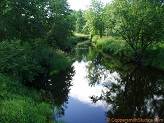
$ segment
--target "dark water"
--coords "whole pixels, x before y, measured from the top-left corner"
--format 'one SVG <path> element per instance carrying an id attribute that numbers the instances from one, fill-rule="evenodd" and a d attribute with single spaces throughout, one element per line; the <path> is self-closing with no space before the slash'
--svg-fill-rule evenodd
<path id="1" fill-rule="evenodd" d="M 110 117 L 110 122 L 119 122 L 118 119 L 135 119 L 128 122 L 149 122 L 151 120 L 158 120 L 159 122 L 163 122 L 164 116 L 164 72 L 151 68 L 137 65 L 133 64 L 128 64 L 122 67 L 123 61 L 116 57 L 101 55 L 103 54 L 99 53 L 91 48 L 80 47 L 76 48 L 73 54 L 75 61 L 72 65 L 74 69 L 74 76 L 72 76 L 71 83 L 74 85 L 70 87 L 70 91 L 68 95 L 68 102 L 67 107 L 65 110 L 65 115 L 61 118 L 69 123 L 107 123 L 106 119 Z M 138 120 L 136 121 L 135 118 Z"/>
<path id="2" fill-rule="evenodd" d="M 163 123 L 164 115 L 164 72 L 148 67 L 140 66 L 142 65 L 128 64 L 122 66 L 124 63 L 119 57 L 107 55 L 100 53 L 89 47 L 78 47 L 72 52 L 72 56 L 75 60 L 71 67 L 57 76 L 51 77 L 47 83 L 44 89 L 47 91 L 45 96 L 45 100 L 52 102 L 59 106 L 60 116 L 56 119 L 60 120 L 64 120 L 68 123 L 107 123 L 107 117 L 109 122 L 120 122 L 119 118 L 120 119 L 128 119 L 123 122 L 150 122 L 150 120 L 157 120 Z"/>

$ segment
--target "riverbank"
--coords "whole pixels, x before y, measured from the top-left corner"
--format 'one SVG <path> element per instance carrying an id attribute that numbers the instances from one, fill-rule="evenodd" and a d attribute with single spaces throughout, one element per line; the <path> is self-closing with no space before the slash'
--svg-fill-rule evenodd
<path id="1" fill-rule="evenodd" d="M 125 41 L 118 37 L 106 37 L 100 38 L 95 36 L 92 41 L 93 45 L 98 49 L 103 51 L 104 53 L 109 54 L 109 53 L 114 55 L 118 55 L 125 59 L 131 59 L 129 58 L 133 57 L 133 50 L 131 48 Z M 164 62 L 163 64 L 164 58 L 164 44 L 160 43 L 162 44 L 156 45 L 151 45 L 147 50 L 144 55 L 143 64 L 147 66 L 148 66 L 162 70 L 164 70 Z"/>
<path id="2" fill-rule="evenodd" d="M 45 123 L 49 122 L 49 123 L 53 122 L 52 117 L 53 119 L 53 111 L 52 106 L 42 101 L 41 92 L 39 92 L 32 88 L 28 88 L 23 85 L 20 80 L 20 79 L 12 77 L 5 75 L 0 74 L 1 85 L 0 92 L 0 122 L 3 123 L 11 123 L 9 122 L 22 123 Z M 42 93 L 46 93 L 44 92 L 42 92 Z"/>
<path id="3" fill-rule="evenodd" d="M 28 43 L 20 42 L 20 40 L 15 39 L 10 41 L 2 41 L 0 44 L 0 57 L 1 55 L 0 64 L 0 85 L 1 83 L 0 92 L 0 123 L 8 123 L 12 122 L 19 123 L 54 123 L 54 107 L 58 107 L 54 102 L 50 102 L 51 98 L 47 100 L 48 96 L 52 96 L 52 94 L 47 92 L 42 88 L 37 89 L 33 86 L 26 86 L 34 82 L 38 79 L 42 77 L 49 76 L 54 76 L 58 74 L 68 68 L 71 64 L 71 63 L 64 53 L 53 49 L 44 44 L 40 41 L 33 43 Z M 46 81 L 41 80 L 37 82 L 46 86 L 48 80 Z M 59 81 L 54 81 L 55 84 L 58 85 Z M 54 92 L 57 93 L 59 92 Z"/>

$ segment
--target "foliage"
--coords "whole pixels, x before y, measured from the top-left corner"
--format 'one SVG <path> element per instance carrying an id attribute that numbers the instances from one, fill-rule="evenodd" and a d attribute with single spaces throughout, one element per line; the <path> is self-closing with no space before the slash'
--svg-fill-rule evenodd
<path id="1" fill-rule="evenodd" d="M 72 12 L 69 8 L 69 6 L 67 2 L 67 0 L 56 0 L 54 1 L 50 0 L 46 1 L 38 0 L 10 0 L 6 1 L 6 0 L 0 2 L 0 11 L 1 9 L 0 16 L 1 21 L 0 24 L 0 41 L 7 39 L 12 40 L 15 38 L 19 39 L 24 42 L 25 41 L 29 41 L 29 39 L 34 39 L 38 38 L 45 39 L 44 41 L 52 47 L 55 48 L 59 48 L 63 50 L 64 50 L 68 47 L 71 48 L 71 43 L 72 43 L 70 39 L 73 35 L 73 33 L 72 33 L 75 29 L 75 16 L 70 12 Z"/>
<path id="2" fill-rule="evenodd" d="M 151 47 L 147 50 L 145 54 L 147 55 L 145 55 L 146 59 L 145 64 L 153 67 L 156 68 L 163 70 L 164 70 L 164 61 L 163 63 L 164 59 L 164 50 L 162 46 L 161 45 L 157 47 L 154 47 L 156 46 Z"/>
<path id="3" fill-rule="evenodd" d="M 163 38 L 164 29 L 163 31 L 164 23 L 164 13 L 164 9 L 163 5 L 160 0 L 132 0 L 134 1 L 128 0 L 114 0 L 114 1 L 108 8 L 108 12 L 110 12 L 108 16 L 110 20 L 110 27 L 114 30 L 117 35 L 122 36 L 122 37 L 131 47 L 134 51 L 135 54 L 138 55 L 142 56 L 143 54 L 146 50 L 148 46 L 154 42 L 161 41 L 161 38 Z"/>
<path id="4" fill-rule="evenodd" d="M 86 11 L 85 15 L 84 15 L 86 19 L 86 23 L 85 28 L 89 28 L 88 29 L 91 35 L 96 34 L 100 36 L 101 39 L 102 36 L 104 31 L 104 27 L 103 16 L 104 7 L 102 2 L 98 0 L 92 0 L 90 8 Z"/>
<path id="5" fill-rule="evenodd" d="M 69 48 L 70 43 L 71 43 L 69 39 L 72 35 L 73 37 L 73 30 L 75 29 L 74 25 L 75 25 L 74 21 L 75 19 L 73 14 L 71 14 L 71 10 L 69 8 L 69 4 L 68 6 L 67 0 L 54 0 L 56 1 L 51 1 L 51 3 L 49 4 L 52 9 L 50 9 L 50 11 L 52 14 L 53 22 L 52 26 L 47 35 L 47 41 L 49 45 L 55 48 L 58 48 L 63 50 L 67 50 L 67 46 Z"/>
<path id="6" fill-rule="evenodd" d="M 37 61 L 32 58 L 32 56 L 31 47 L 27 44 L 21 45 L 20 40 L 15 40 L 17 39 L 10 41 L 12 42 L 5 40 L 7 41 L 3 41 L 0 45 L 0 53 L 1 57 L 0 62 L 0 71 L 1 73 L 5 73 L 10 75 L 19 76 L 23 79 L 28 81 L 32 81 L 33 80 L 35 75 L 37 75 L 37 72 L 40 71 L 40 67 L 37 62 Z"/>
<path id="7" fill-rule="evenodd" d="M 0 122 L 3 123 L 15 122 L 24 123 L 24 122 L 29 123 L 45 123 L 50 122 L 52 121 L 53 111 L 50 106 L 50 105 L 43 102 L 41 104 L 42 98 L 41 100 L 41 95 L 36 91 L 34 89 L 30 89 L 21 84 L 20 80 L 12 77 L 7 76 L 0 74 L 0 86 L 1 84 L 0 93 Z"/>
<path id="8" fill-rule="evenodd" d="M 15 39 L 11 41 L 4 41 L 1 43 L 0 44 L 0 53 L 1 57 L 0 62 L 0 71 L 1 73 L 5 73 L 10 75 L 19 76 L 22 80 L 24 82 L 30 82 L 34 81 L 34 79 L 40 75 L 44 74 L 48 74 L 50 72 L 55 70 L 59 71 L 63 70 L 69 66 L 69 62 L 68 61 L 64 56 L 59 53 L 56 52 L 47 46 L 45 44 L 45 46 L 40 43 L 38 46 L 38 44 L 34 44 L 31 46 L 27 43 L 21 43 L 20 40 Z"/>
<path id="9" fill-rule="evenodd" d="M 84 16 L 84 11 L 80 10 L 76 11 L 75 10 L 76 22 L 76 32 L 79 33 L 88 33 L 83 29 L 86 22 L 86 20 Z"/>
<path id="10" fill-rule="evenodd" d="M 44 37 L 45 35 L 46 28 L 43 21 L 43 8 L 44 2 L 39 0 L 4 0 L 0 2 L 0 17 L 1 21 L 0 26 L 0 39 L 1 41 L 5 39 L 13 39 L 14 37 L 23 40 L 25 40 L 29 38 L 33 38 Z"/>
<path id="11" fill-rule="evenodd" d="M 42 99 L 41 94 L 37 92 L 33 89 L 25 87 L 22 83 L 31 84 L 35 80 L 41 76 L 45 76 L 49 74 L 53 75 L 59 73 L 64 70 L 70 65 L 70 61 L 66 57 L 62 51 L 58 50 L 54 50 L 54 48 L 64 50 L 71 49 L 74 39 L 73 33 L 74 27 L 75 17 L 72 15 L 66 0 L 46 0 L 2 0 L 0 3 L 0 53 L 1 58 L 0 61 L 0 122 L 4 122 L 37 123 L 51 122 L 52 118 L 53 111 L 51 109 L 49 104 L 44 103 Z M 15 80 L 9 77 L 10 75 L 19 79 Z M 7 76 L 1 75 L 2 74 L 9 75 Z M 44 82 L 41 84 L 45 84 Z"/>
<path id="12" fill-rule="evenodd" d="M 111 37 L 107 37 L 102 39 L 103 38 L 94 37 L 93 42 L 94 44 L 95 42 L 96 48 L 100 49 L 105 52 L 107 53 L 111 53 L 113 54 L 122 56 L 123 55 L 128 55 L 128 56 L 132 55 L 131 53 L 132 49 L 127 45 L 125 41 L 118 38 Z"/>

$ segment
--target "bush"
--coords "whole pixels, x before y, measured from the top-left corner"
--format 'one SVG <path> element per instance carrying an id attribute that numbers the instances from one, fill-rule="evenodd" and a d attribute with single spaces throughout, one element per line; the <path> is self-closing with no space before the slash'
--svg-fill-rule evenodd
<path id="1" fill-rule="evenodd" d="M 128 44 L 123 40 L 116 38 L 111 37 L 103 38 L 99 38 L 97 37 L 93 39 L 93 42 L 96 46 L 96 48 L 101 49 L 103 51 L 107 53 L 111 53 L 117 55 L 131 55 L 132 51 L 132 50 Z"/>
<path id="2" fill-rule="evenodd" d="M 48 74 L 52 71 L 59 71 L 63 70 L 67 68 L 69 64 L 68 60 L 65 56 L 60 53 L 41 43 L 39 42 L 42 42 L 38 40 L 33 43 L 29 45 L 28 43 L 21 43 L 20 40 L 15 39 L 11 41 L 4 41 L 0 43 L 0 57 L 1 55 L 0 64 L 0 72 L 3 73 L 20 77 L 24 82 L 30 82 L 34 81 L 36 77 L 40 77 L 39 76 L 44 74 Z"/>
<path id="3" fill-rule="evenodd" d="M 0 110 L 1 108 L 0 117 L 0 122 L 13 123 L 11 122 L 20 123 L 45 123 L 50 122 L 50 120 L 52 116 L 53 112 L 50 112 L 50 109 L 48 105 L 44 103 L 43 103 L 36 105 L 34 104 L 36 103 L 25 101 L 27 100 L 21 100 L 13 99 L 11 100 L 5 100 L 1 102 Z"/>
<path id="4" fill-rule="evenodd" d="M 32 51 L 31 46 L 26 43 L 22 44 L 21 45 L 20 40 L 16 40 L 8 41 L 4 41 L 0 43 L 0 57 L 1 55 L 0 64 L 0 71 L 1 73 L 5 73 L 9 75 L 19 76 L 21 78 L 28 81 L 32 81 L 34 80 L 34 76 L 36 76 L 40 70 L 40 66 L 39 66 L 37 61 L 36 60 L 32 58 Z"/>
<path id="5" fill-rule="evenodd" d="M 0 86 L 1 84 L 0 91 L 0 123 L 43 123 L 47 123 L 52 121 L 53 111 L 50 107 L 50 105 L 43 102 L 42 101 L 41 96 L 36 90 L 25 87 L 18 79 L 7 76 L 0 74 Z"/>

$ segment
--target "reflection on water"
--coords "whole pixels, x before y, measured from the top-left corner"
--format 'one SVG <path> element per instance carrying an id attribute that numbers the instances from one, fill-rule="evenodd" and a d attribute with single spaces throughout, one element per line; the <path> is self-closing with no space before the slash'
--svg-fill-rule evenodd
<path id="1" fill-rule="evenodd" d="M 98 52 L 91 48 L 80 48 L 75 49 L 72 54 L 75 61 L 70 69 L 63 71 L 60 75 L 49 78 L 45 80 L 44 85 L 36 85 L 45 90 L 46 94 L 43 98 L 48 101 L 56 104 L 60 106 L 62 105 L 62 113 L 64 117 L 60 118 L 65 120 L 69 123 L 106 123 L 106 118 L 113 118 L 117 119 L 124 118 L 128 119 L 135 118 L 149 118 L 153 119 L 158 118 L 164 118 L 164 72 L 154 69 L 148 67 L 138 66 L 134 64 L 127 64 L 123 66 L 123 62 L 119 58 L 108 55 L 104 55 Z"/>
<path id="2" fill-rule="evenodd" d="M 92 95 L 102 96 L 101 95 L 101 91 L 106 88 L 104 88 L 101 84 L 100 84 L 94 87 L 89 86 L 88 79 L 86 78 L 87 74 L 87 67 L 85 67 L 89 64 L 88 63 L 83 61 L 81 62 L 77 62 L 77 61 L 73 63 L 74 68 L 75 70 L 75 74 L 72 81 L 73 85 L 71 88 L 71 90 L 69 96 L 74 97 L 72 98 L 78 99 L 78 100 L 91 106 L 96 106 L 94 107 L 100 106 L 104 108 L 105 110 L 106 108 L 104 104 L 105 104 L 105 103 L 101 101 L 102 102 L 98 102 L 95 104 L 92 103 L 89 97 Z"/>
<path id="3" fill-rule="evenodd" d="M 71 81 L 73 76 L 75 72 L 73 67 L 71 67 L 64 71 L 61 71 L 60 74 L 53 76 L 44 75 L 36 80 L 35 82 L 30 84 L 29 86 L 32 86 L 39 90 L 42 96 L 42 100 L 43 100 L 48 103 L 55 105 L 58 107 L 58 110 L 54 109 L 57 111 L 59 111 L 57 115 L 61 116 L 64 115 L 64 110 L 66 109 L 68 102 L 68 94 L 72 85 Z"/>
<path id="4" fill-rule="evenodd" d="M 89 60 L 93 60 L 96 62 L 91 62 L 88 66 L 88 77 L 90 81 L 90 84 L 93 85 L 101 82 L 104 77 L 106 82 L 102 86 L 106 88 L 106 91 L 102 90 L 101 96 L 94 95 L 91 97 L 92 101 L 96 103 L 98 100 L 102 100 L 106 102 L 107 104 L 111 105 L 111 110 L 110 108 L 107 112 L 107 117 L 110 118 L 153 118 L 151 119 L 160 118 L 164 118 L 164 72 L 160 71 L 150 68 L 141 66 L 129 65 L 122 67 L 119 62 L 115 62 L 115 64 L 113 64 L 113 59 L 109 57 L 104 59 L 105 56 L 99 59 L 97 52 L 96 55 L 92 55 Z M 110 73 L 115 73 L 120 74 L 115 77 L 115 81 L 114 81 L 110 78 L 108 79 L 104 76 L 108 76 L 112 75 Z M 106 72 L 105 69 L 106 69 L 111 72 Z M 108 58 L 108 62 L 103 62 L 107 60 Z"/>
<path id="5" fill-rule="evenodd" d="M 72 65 L 76 67 L 75 71 L 77 71 L 74 77 L 73 82 L 75 84 L 71 89 L 70 95 L 75 98 L 83 102 L 93 105 L 90 101 L 91 99 L 93 104 L 94 102 L 96 106 L 100 106 L 106 109 L 106 118 L 148 118 L 152 119 L 159 118 L 164 118 L 164 72 L 152 68 L 130 64 L 123 66 L 121 62 L 118 58 L 110 56 L 106 56 L 91 49 L 87 49 L 89 50 L 74 52 L 80 54 L 77 60 L 81 62 L 76 62 Z M 85 76 L 86 74 L 86 78 L 81 78 Z"/>

